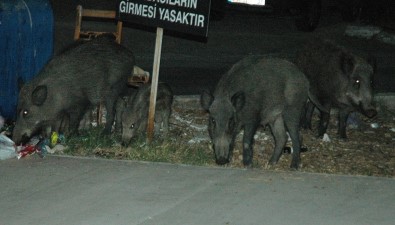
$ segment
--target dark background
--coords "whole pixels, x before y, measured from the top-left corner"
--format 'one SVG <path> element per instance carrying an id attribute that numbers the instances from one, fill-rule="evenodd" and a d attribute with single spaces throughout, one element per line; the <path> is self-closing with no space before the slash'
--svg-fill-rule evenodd
<path id="1" fill-rule="evenodd" d="M 387 32 L 393 33 L 393 8 L 391 1 L 384 0 L 375 2 L 369 1 L 344 1 L 338 0 L 322 1 L 321 10 L 321 15 L 317 28 L 311 32 L 300 31 L 295 25 L 295 21 L 298 16 L 298 11 L 288 6 L 294 6 L 295 1 L 279 0 L 270 0 L 266 2 L 277 2 L 271 7 L 247 7 L 230 5 L 223 1 L 213 1 L 209 26 L 208 39 L 165 30 L 162 46 L 162 53 L 160 69 L 160 81 L 168 82 L 174 90 L 175 94 L 199 94 L 205 89 L 212 89 L 222 74 L 230 68 L 235 62 L 248 55 L 271 56 L 283 57 L 292 60 L 302 44 L 311 38 L 316 37 L 329 38 L 350 49 L 355 53 L 364 56 L 373 55 L 377 60 L 377 75 L 374 80 L 374 92 L 395 92 L 395 46 L 378 41 L 374 38 L 370 40 L 345 36 L 344 32 L 349 25 L 363 26 L 370 25 L 378 26 Z M 73 38 L 75 22 L 75 8 L 79 3 L 85 8 L 115 10 L 116 1 L 100 0 L 52 0 L 52 4 L 55 18 L 55 54 L 65 47 L 73 42 Z M 138 65 L 151 73 L 153 61 L 156 34 L 154 28 L 128 22 L 124 23 L 122 39 L 122 43 L 134 52 Z M 82 29 L 111 31 L 115 29 L 115 23 L 111 21 L 91 20 L 85 20 Z"/>

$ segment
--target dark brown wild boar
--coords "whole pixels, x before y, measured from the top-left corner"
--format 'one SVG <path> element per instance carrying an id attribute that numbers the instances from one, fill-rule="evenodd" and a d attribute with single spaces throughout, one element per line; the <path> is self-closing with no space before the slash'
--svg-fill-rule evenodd
<path id="1" fill-rule="evenodd" d="M 212 94 L 204 92 L 201 97 L 201 106 L 209 112 L 209 124 L 208 129 L 212 142 L 217 164 L 225 164 L 229 162 L 232 156 L 235 137 L 242 129 L 244 130 L 243 145 L 243 164 L 246 166 L 251 166 L 253 157 L 253 138 L 257 128 L 261 125 L 269 125 L 275 140 L 275 146 L 272 157 L 269 161 L 270 164 L 277 164 L 287 140 L 287 136 L 286 132 L 288 131 L 292 141 L 293 150 L 290 168 L 297 169 L 300 163 L 300 152 L 301 146 L 299 132 L 300 121 L 305 104 L 308 98 L 308 81 L 302 72 L 293 64 L 285 60 L 274 58 L 248 57 L 238 62 L 225 74 L 221 78 Z"/>
<path id="2" fill-rule="evenodd" d="M 104 103 L 107 112 L 104 133 L 110 133 L 114 119 L 114 105 L 118 97 L 127 87 L 127 80 L 133 69 L 135 62 L 133 54 L 128 50 L 114 41 L 112 37 L 100 36 L 90 41 L 77 43 L 69 49 L 54 57 L 31 82 L 23 86 L 19 94 L 17 110 L 18 113 L 16 123 L 13 133 L 13 140 L 18 144 L 29 139 L 33 135 L 45 129 L 53 130 L 57 130 L 63 118 L 67 118 L 72 131 L 76 131 L 80 121 L 87 109 L 100 103 Z"/>
<path id="3" fill-rule="evenodd" d="M 353 111 L 358 111 L 369 117 L 375 116 L 377 112 L 372 104 L 373 95 L 372 94 L 372 77 L 375 70 L 375 65 L 372 65 L 362 58 L 328 40 L 315 39 L 307 44 L 297 55 L 296 63 L 305 74 L 310 82 L 310 92 L 316 100 L 316 103 L 320 104 L 319 109 L 321 113 L 318 131 L 318 134 L 321 138 L 326 132 L 328 126 L 331 108 L 339 108 L 339 124 L 338 131 L 340 138 L 346 139 L 346 125 L 349 114 Z M 309 101 L 304 122 L 304 126 L 311 129 L 311 119 L 315 105 Z"/>

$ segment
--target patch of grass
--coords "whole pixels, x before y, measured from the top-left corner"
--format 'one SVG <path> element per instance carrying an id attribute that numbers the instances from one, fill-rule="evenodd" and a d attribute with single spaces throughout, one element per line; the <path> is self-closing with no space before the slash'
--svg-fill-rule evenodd
<path id="1" fill-rule="evenodd" d="M 117 135 L 101 135 L 102 127 L 82 131 L 78 136 L 69 137 L 66 142 L 67 149 L 63 152 L 66 154 L 82 156 L 95 156 L 113 159 L 119 159 L 143 161 L 177 163 L 195 165 L 215 165 L 213 153 L 207 145 L 197 144 L 190 144 L 186 143 L 182 140 L 165 138 L 155 138 L 151 143 L 147 144 L 145 137 L 139 137 L 134 140 L 126 147 L 121 145 L 121 138 Z"/>
<path id="2" fill-rule="evenodd" d="M 71 136 L 66 139 L 66 143 L 67 148 L 65 151 L 66 154 L 79 155 L 91 155 L 96 149 L 101 148 L 109 148 L 114 147 L 118 143 L 120 138 L 113 135 L 109 136 L 110 135 L 102 135 L 101 133 L 104 127 L 95 127 L 90 129 L 80 131 L 80 135 Z"/>
<path id="3" fill-rule="evenodd" d="M 144 138 L 141 138 L 131 143 L 127 148 L 124 148 L 128 159 L 144 161 L 177 163 L 196 165 L 208 165 L 214 163 L 213 156 L 212 152 L 208 148 L 204 149 L 199 145 L 191 145 L 178 141 L 166 139 L 154 139 L 151 143 L 147 144 Z"/>

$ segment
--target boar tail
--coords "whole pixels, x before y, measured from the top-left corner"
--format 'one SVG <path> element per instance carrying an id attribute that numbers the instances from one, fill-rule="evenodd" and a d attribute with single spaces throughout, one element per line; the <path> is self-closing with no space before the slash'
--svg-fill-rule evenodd
<path id="1" fill-rule="evenodd" d="M 330 113 L 330 110 L 324 107 L 318 100 L 315 95 L 311 94 L 310 90 L 308 94 L 310 100 L 319 110 L 323 112 Z"/>

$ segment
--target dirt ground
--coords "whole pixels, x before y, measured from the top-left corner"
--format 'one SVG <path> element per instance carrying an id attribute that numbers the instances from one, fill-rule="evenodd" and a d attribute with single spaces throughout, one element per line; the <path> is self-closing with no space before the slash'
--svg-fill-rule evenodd
<path id="1" fill-rule="evenodd" d="M 347 128 L 348 140 L 344 141 L 337 138 L 337 125 L 336 112 L 332 115 L 328 131 L 329 141 L 325 141 L 316 137 L 316 130 L 302 130 L 303 142 L 303 146 L 307 147 L 307 151 L 301 154 L 302 163 L 300 171 L 305 172 L 338 174 L 361 175 L 376 176 L 395 177 L 395 115 L 391 112 L 382 109 L 375 118 L 371 119 L 366 118 L 358 113 L 353 114 L 353 119 L 349 119 L 350 123 Z M 196 145 L 201 145 L 202 148 L 211 148 L 210 140 L 207 130 L 207 123 L 208 114 L 200 106 L 198 97 L 193 99 L 180 97 L 173 103 L 173 113 L 171 119 L 171 132 L 175 137 L 184 139 L 187 144 Z M 272 153 L 274 142 L 269 128 L 262 128 L 257 131 L 255 136 L 253 168 L 267 169 L 266 164 Z M 237 137 L 232 162 L 227 166 L 234 167 L 243 167 L 242 162 L 242 131 Z M 278 164 L 270 169 L 275 170 L 288 170 L 290 164 L 291 154 L 285 152 L 281 157 Z M 318 113 L 314 117 L 313 127 L 318 124 Z M 290 141 L 286 144 L 290 146 Z"/>

